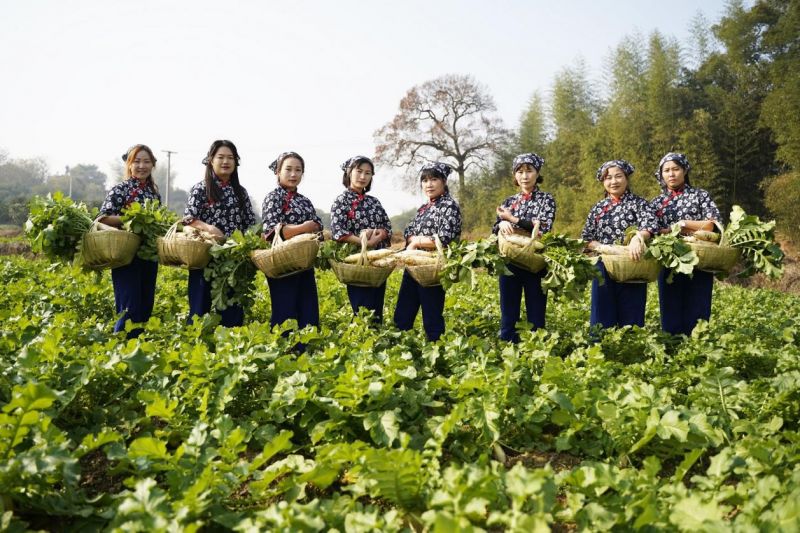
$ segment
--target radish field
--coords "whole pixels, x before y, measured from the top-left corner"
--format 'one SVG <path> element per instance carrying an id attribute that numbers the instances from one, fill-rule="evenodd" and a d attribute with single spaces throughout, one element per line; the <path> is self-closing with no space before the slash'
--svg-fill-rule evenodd
<path id="1" fill-rule="evenodd" d="M 114 304 L 109 272 L 97 275 L 22 257 L 2 257 L 0 267 L 0 530 L 115 531 L 598 531 L 602 530 L 749 531 L 798 531 L 800 525 L 800 301 L 794 295 L 715 284 L 712 321 L 698 325 L 691 338 L 675 339 L 660 333 L 656 287 L 650 285 L 646 328 L 611 330 L 593 343 L 588 330 L 589 297 L 555 300 L 550 296 L 546 330 L 524 333 L 518 346 L 498 341 L 499 312 L 497 278 L 480 273 L 475 290 L 463 282 L 448 288 L 445 313 L 447 331 L 440 342 L 426 343 L 421 327 L 401 333 L 389 325 L 401 272 L 388 279 L 385 326 L 371 329 L 367 317 L 352 318 L 345 289 L 330 272 L 317 272 L 322 327 L 318 330 L 269 330 L 270 302 L 264 279 L 258 275 L 256 300 L 243 328 L 219 329 L 213 315 L 187 327 L 186 271 L 161 267 L 154 314 L 139 340 L 113 334 Z M 304 355 L 291 351 L 297 341 L 308 345 Z"/>

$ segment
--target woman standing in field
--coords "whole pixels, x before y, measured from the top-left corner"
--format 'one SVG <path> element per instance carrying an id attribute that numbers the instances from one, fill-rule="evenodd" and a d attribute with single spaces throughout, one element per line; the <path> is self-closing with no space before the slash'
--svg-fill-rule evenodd
<path id="1" fill-rule="evenodd" d="M 284 152 L 268 167 L 275 173 L 278 186 L 266 195 L 262 207 L 262 217 L 264 225 L 265 239 L 270 240 L 274 237 L 275 227 L 280 224 L 278 231 L 284 240 L 305 233 L 314 233 L 322 230 L 322 222 L 310 200 L 296 191 L 304 173 L 304 159 L 295 152 Z M 283 278 L 267 278 L 272 304 L 270 323 L 273 327 L 289 319 L 295 319 L 300 328 L 310 325 L 319 326 L 319 305 L 314 271 L 314 267 Z"/>
<path id="2" fill-rule="evenodd" d="M 120 217 L 122 210 L 134 202 L 144 203 L 146 199 L 161 201 L 161 197 L 151 175 L 157 161 L 148 145 L 138 144 L 130 148 L 122 157 L 125 164 L 124 180 L 109 190 L 100 210 L 99 222 L 116 227 L 122 226 Z M 121 315 L 114 327 L 114 332 L 123 331 L 127 320 L 137 323 L 147 322 L 153 311 L 158 266 L 158 262 L 145 260 L 135 256 L 129 265 L 112 269 L 112 280 L 114 291 L 116 313 Z M 137 337 L 142 331 L 140 327 L 128 332 L 127 338 Z"/>
<path id="3" fill-rule="evenodd" d="M 710 231 L 714 229 L 714 221 L 720 220 L 720 212 L 713 200 L 705 190 L 692 187 L 689 182 L 690 163 L 684 154 L 669 152 L 661 159 L 655 175 L 662 189 L 662 194 L 653 199 L 651 205 L 657 216 L 660 233 L 669 233 L 672 225 L 678 223 L 682 235 L 691 235 L 700 230 Z M 710 320 L 713 283 L 713 274 L 695 269 L 691 277 L 685 274 L 674 273 L 672 283 L 666 283 L 667 274 L 666 269 L 662 269 L 658 277 L 659 298 L 662 329 L 669 333 L 690 335 L 699 319 Z"/>
<path id="4" fill-rule="evenodd" d="M 238 169 L 240 157 L 234 144 L 228 140 L 216 140 L 212 144 L 202 162 L 206 168 L 204 180 L 194 185 L 190 190 L 184 214 L 184 223 L 221 238 L 229 236 L 236 230 L 244 231 L 256 222 L 255 217 L 247 190 L 239 184 Z M 189 306 L 189 323 L 197 316 L 205 315 L 211 308 L 210 282 L 205 279 L 203 269 L 190 270 L 188 284 Z M 241 326 L 244 320 L 244 309 L 237 304 L 220 311 L 222 325 L 226 327 Z"/>
<path id="5" fill-rule="evenodd" d="M 386 248 L 390 245 L 391 231 L 391 223 L 379 200 L 373 196 L 365 194 L 371 190 L 371 183 L 374 176 L 374 162 L 365 156 L 353 156 L 341 165 L 344 174 L 342 180 L 346 190 L 336 198 L 331 208 L 331 226 L 332 238 L 337 241 L 350 243 L 361 246 L 361 233 L 366 232 L 367 246 L 372 249 Z M 360 287 L 353 285 L 347 285 L 348 296 L 354 313 L 357 314 L 360 306 L 373 311 L 375 322 L 381 323 L 383 319 L 383 308 L 386 285 L 385 281 L 380 287 Z"/>
<path id="6" fill-rule="evenodd" d="M 605 197 L 590 210 L 581 235 L 589 250 L 604 254 L 614 242 L 623 242 L 626 228 L 633 225 L 639 230 L 628 245 L 628 252 L 633 260 L 640 260 L 645 250 L 645 241 L 658 231 L 658 222 L 650 206 L 646 200 L 632 193 L 629 188 L 629 178 L 635 168 L 625 160 L 613 160 L 605 163 L 597 170 L 596 177 L 605 188 Z M 604 328 L 628 325 L 644 326 L 647 285 L 643 283 L 618 283 L 611 279 L 601 261 L 597 264 L 604 281 L 602 286 L 597 279 L 593 280 L 590 325 L 598 324 Z"/>
<path id="7" fill-rule="evenodd" d="M 450 196 L 446 181 L 452 169 L 448 164 L 438 162 L 426 164 L 420 169 L 420 181 L 422 189 L 430 201 L 420 207 L 415 217 L 403 231 L 407 250 L 420 249 L 432 250 L 436 249 L 434 235 L 438 235 L 444 247 L 452 241 L 460 238 L 462 222 L 459 204 Z M 414 280 L 408 272 L 404 271 L 394 315 L 395 325 L 401 330 L 410 330 L 421 306 L 423 318 L 423 325 L 427 338 L 432 341 L 438 340 L 445 330 L 445 322 L 443 316 L 445 292 L 442 286 L 424 287 Z"/>
<path id="8" fill-rule="evenodd" d="M 530 236 L 536 221 L 540 223 L 539 234 L 551 231 L 557 206 L 551 194 L 541 191 L 537 185 L 543 181 L 539 173 L 545 160 L 535 153 L 527 153 L 516 156 L 513 161 L 514 180 L 521 192 L 506 199 L 497 209 L 497 219 L 491 231 L 495 234 L 501 233 L 507 235 L 518 233 Z M 500 339 L 519 343 L 519 336 L 516 330 L 516 324 L 519 320 L 522 295 L 524 291 L 527 319 L 533 329 L 544 328 L 547 298 L 541 287 L 541 283 L 544 272 L 533 273 L 512 264 L 507 265 L 513 275 L 500 275 L 499 280 L 500 304 L 501 312 Z"/>

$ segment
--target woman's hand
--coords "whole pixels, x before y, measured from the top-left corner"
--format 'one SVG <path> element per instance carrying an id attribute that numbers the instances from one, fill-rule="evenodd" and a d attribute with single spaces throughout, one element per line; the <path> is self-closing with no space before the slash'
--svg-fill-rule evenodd
<path id="1" fill-rule="evenodd" d="M 638 233 L 632 237 L 630 242 L 628 245 L 628 251 L 631 257 L 635 261 L 639 261 L 642 257 L 645 251 L 645 247 L 644 240 L 641 235 Z"/>
<path id="2" fill-rule="evenodd" d="M 430 250 L 435 248 L 435 242 L 433 238 L 420 235 L 415 236 L 408 237 L 406 249 L 410 250 L 419 249 L 423 249 Z"/>
<path id="3" fill-rule="evenodd" d="M 367 245 L 369 248 L 373 248 L 377 246 L 388 237 L 388 232 L 384 229 L 381 228 L 377 229 L 367 229 Z"/>
<path id="4" fill-rule="evenodd" d="M 499 218 L 503 221 L 507 221 L 511 223 L 515 223 L 519 220 L 511 213 L 511 210 L 502 206 L 497 206 L 496 212 Z"/>
<path id="5" fill-rule="evenodd" d="M 224 232 L 215 226 L 201 221 L 197 219 L 193 219 L 188 225 L 211 234 L 215 237 L 223 239 L 225 238 Z"/>
<path id="6" fill-rule="evenodd" d="M 514 228 L 512 223 L 506 220 L 502 220 L 499 225 L 499 232 L 505 235 L 509 235 L 514 233 Z"/>
<path id="7" fill-rule="evenodd" d="M 120 228 L 122 225 L 121 217 L 117 215 L 107 215 L 98 219 L 98 223 L 104 224 L 118 228 Z"/>

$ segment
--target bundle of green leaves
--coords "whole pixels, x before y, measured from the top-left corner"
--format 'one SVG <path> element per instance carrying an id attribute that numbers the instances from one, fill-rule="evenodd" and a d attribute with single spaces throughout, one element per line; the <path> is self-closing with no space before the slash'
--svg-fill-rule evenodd
<path id="1" fill-rule="evenodd" d="M 645 257 L 655 259 L 664 267 L 669 271 L 667 282 L 671 283 L 675 273 L 679 273 L 691 275 L 699 259 L 687 242 L 680 237 L 680 226 L 676 223 L 671 229 L 670 233 L 658 235 L 649 242 Z"/>
<path id="2" fill-rule="evenodd" d="M 268 248 L 267 244 L 261 237 L 260 231 L 255 227 L 243 233 L 237 229 L 222 245 L 213 245 L 210 250 L 211 260 L 204 271 L 204 278 L 211 282 L 211 295 L 213 307 L 221 311 L 233 305 L 241 305 L 246 311 L 252 307 L 254 300 L 255 280 L 258 270 L 251 259 L 251 253 L 256 250 Z"/>
<path id="3" fill-rule="evenodd" d="M 504 258 L 499 253 L 496 236 L 493 235 L 487 238 L 472 242 L 466 241 L 454 241 L 444 250 L 446 262 L 440 274 L 442 286 L 446 289 L 459 282 L 469 279 L 472 288 L 476 288 L 476 269 L 484 269 L 490 274 L 509 274 Z"/>
<path id="4" fill-rule="evenodd" d="M 165 207 L 156 200 L 146 199 L 144 203 L 134 202 L 122 210 L 121 219 L 124 229 L 140 236 L 142 240 L 137 253 L 138 257 L 144 260 L 157 261 L 158 257 L 156 244 L 157 238 L 165 235 L 169 228 L 178 218 L 176 214 Z"/>
<path id="5" fill-rule="evenodd" d="M 60 191 L 46 197 L 35 196 L 31 200 L 29 206 L 29 217 L 25 226 L 26 234 L 30 241 L 32 251 L 36 253 L 43 253 L 50 259 L 56 261 L 71 261 L 79 250 L 79 244 L 83 236 L 89 229 L 98 212 L 96 208 L 89 209 L 83 202 L 77 203 L 65 196 Z"/>
<path id="6" fill-rule="evenodd" d="M 746 268 L 738 276 L 745 277 L 760 272 L 772 278 L 777 278 L 783 275 L 783 264 L 784 254 L 774 236 L 775 221 L 763 222 L 756 215 L 747 215 L 740 206 L 734 204 L 730 217 L 730 222 L 723 233 L 720 244 L 730 246 L 741 249 Z"/>
<path id="7" fill-rule="evenodd" d="M 333 240 L 326 240 L 320 245 L 315 267 L 321 270 L 330 270 L 331 268 L 329 261 L 331 259 L 338 262 L 342 262 L 347 256 L 357 253 L 361 251 L 361 247 L 351 243 L 343 243 Z"/>
<path id="8" fill-rule="evenodd" d="M 599 272 L 595 266 L 597 258 L 590 257 L 583 253 L 586 244 L 581 240 L 571 238 L 561 234 L 546 233 L 542 236 L 541 241 L 545 247 L 542 253 L 548 270 L 542 280 L 542 289 L 573 298 L 580 298 L 584 293 L 586 285 L 596 278 L 600 278 Z"/>

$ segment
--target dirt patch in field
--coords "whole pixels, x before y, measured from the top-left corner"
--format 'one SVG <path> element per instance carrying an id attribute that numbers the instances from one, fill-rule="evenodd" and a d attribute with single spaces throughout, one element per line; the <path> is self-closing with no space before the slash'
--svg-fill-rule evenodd
<path id="1" fill-rule="evenodd" d="M 800 295 L 800 250 L 798 246 L 787 240 L 779 237 L 778 241 L 785 254 L 784 263 L 784 275 L 779 279 L 773 280 L 761 274 L 755 275 L 749 278 L 737 278 L 732 276 L 725 281 L 730 284 L 743 287 L 769 289 L 788 293 L 796 295 Z"/>
<path id="2" fill-rule="evenodd" d="M 23 255 L 21 254 L 30 255 L 31 252 L 30 247 L 27 243 L 22 241 L 8 241 L 4 242 L 0 242 L 0 255 Z"/>

